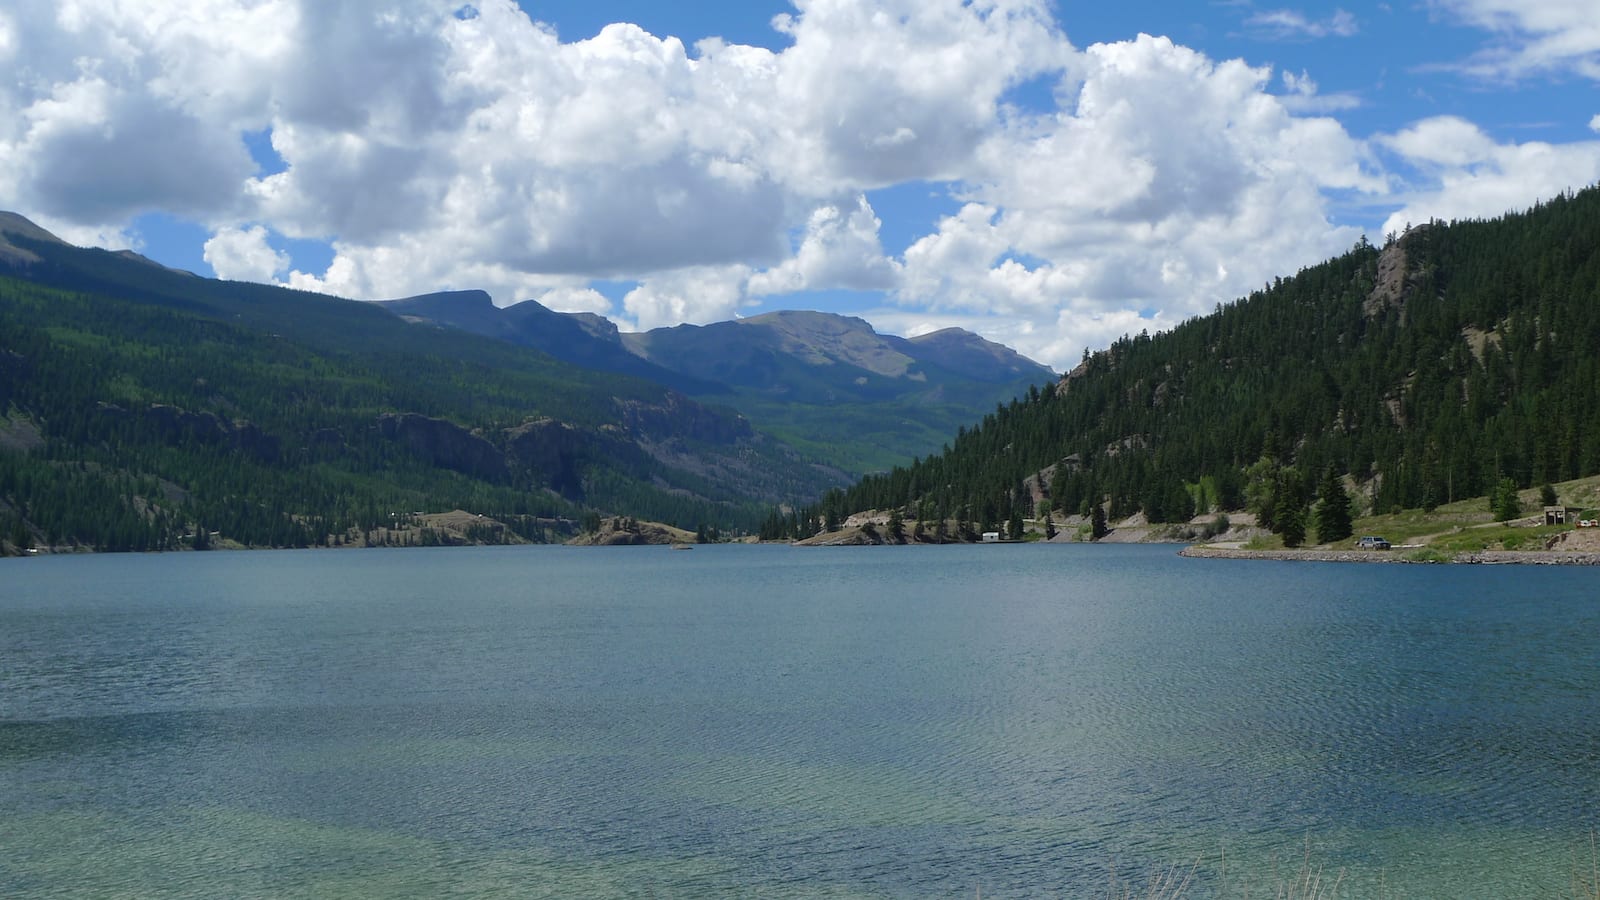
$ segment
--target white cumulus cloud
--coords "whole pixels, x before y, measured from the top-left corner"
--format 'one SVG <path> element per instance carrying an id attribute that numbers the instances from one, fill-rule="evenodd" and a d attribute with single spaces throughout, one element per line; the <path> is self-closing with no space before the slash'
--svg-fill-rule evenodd
<path id="1" fill-rule="evenodd" d="M 1600 140 L 1556 145 L 1543 142 L 1499 143 L 1470 122 L 1454 117 L 1438 117 L 1416 123 L 1410 128 L 1377 140 L 1425 172 L 1426 182 L 1412 190 L 1402 207 L 1389 216 L 1383 227 L 1384 234 L 1403 232 L 1408 225 L 1467 218 L 1488 218 L 1528 208 L 1533 198 L 1545 198 L 1600 182 Z"/>
<path id="2" fill-rule="evenodd" d="M 753 295 L 792 293 L 808 289 L 886 290 L 895 286 L 898 274 L 897 264 L 885 257 L 879 236 L 880 222 L 864 196 L 856 196 L 853 206 L 826 204 L 814 209 L 807 223 L 805 236 L 795 254 L 781 264 L 752 277 L 747 290 Z"/>
<path id="3" fill-rule="evenodd" d="M 1081 66 L 1081 83 L 1073 109 L 1017 124 L 989 139 L 980 155 L 983 165 L 967 189 L 972 202 L 906 251 L 900 303 L 968 314 L 982 312 L 1027 318 L 1041 326 L 1025 341 L 1058 366 L 1067 362 L 1056 334 L 1103 336 L 1104 328 L 1139 325 L 1154 330 L 1247 292 L 1273 276 L 1349 248 L 1359 233 L 1331 223 L 1324 191 L 1338 188 L 1380 193 L 1386 183 L 1370 170 L 1364 148 L 1332 120 L 1296 117 L 1265 89 L 1271 71 L 1233 62 L 1217 63 L 1162 38 L 1143 36 L 1133 41 L 1089 47 Z"/>
<path id="4" fill-rule="evenodd" d="M 271 247 L 269 243 L 267 229 L 258 225 L 245 229 L 229 227 L 220 230 L 204 243 L 203 257 L 219 277 L 227 280 L 271 282 L 289 269 L 291 261 L 288 255 Z"/>
<path id="5" fill-rule="evenodd" d="M 745 284 L 752 273 L 747 266 L 697 267 L 678 270 L 651 278 L 627 294 L 623 300 L 625 323 L 641 330 L 686 323 L 700 324 L 733 319 L 745 301 Z"/>

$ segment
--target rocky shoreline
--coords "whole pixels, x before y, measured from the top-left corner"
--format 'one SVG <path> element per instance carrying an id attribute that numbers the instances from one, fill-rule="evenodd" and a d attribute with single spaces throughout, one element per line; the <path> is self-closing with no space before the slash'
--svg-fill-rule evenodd
<path id="1" fill-rule="evenodd" d="M 1434 564 L 1525 565 L 1566 565 L 1589 566 L 1600 565 L 1600 552 L 1544 551 L 1483 551 L 1457 554 L 1452 557 L 1438 555 L 1414 555 L 1404 550 L 1376 551 L 1346 550 L 1253 550 L 1205 545 L 1192 545 L 1181 550 L 1179 555 L 1191 558 L 1214 559 L 1260 559 L 1348 563 Z"/>

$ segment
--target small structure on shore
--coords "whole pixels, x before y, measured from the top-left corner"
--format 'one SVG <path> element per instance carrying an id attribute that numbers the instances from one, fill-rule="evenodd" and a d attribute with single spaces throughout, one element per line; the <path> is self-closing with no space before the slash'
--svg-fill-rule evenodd
<path id="1" fill-rule="evenodd" d="M 1544 506 L 1544 518 L 1546 526 L 1570 524 L 1573 519 L 1574 511 L 1565 506 Z"/>
<path id="2" fill-rule="evenodd" d="M 1000 532 L 996 531 L 989 531 L 981 533 L 981 543 L 997 543 L 1001 542 Z"/>

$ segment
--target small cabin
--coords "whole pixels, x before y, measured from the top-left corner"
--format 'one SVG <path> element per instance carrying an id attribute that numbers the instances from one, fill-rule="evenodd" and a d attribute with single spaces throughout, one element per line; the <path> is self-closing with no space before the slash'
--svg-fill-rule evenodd
<path id="1" fill-rule="evenodd" d="M 1576 512 L 1565 506 L 1545 506 L 1544 511 L 1544 519 L 1546 526 L 1572 524 Z"/>
<path id="2" fill-rule="evenodd" d="M 981 543 L 998 543 L 1001 539 L 1000 532 L 996 531 L 989 531 L 981 533 Z"/>

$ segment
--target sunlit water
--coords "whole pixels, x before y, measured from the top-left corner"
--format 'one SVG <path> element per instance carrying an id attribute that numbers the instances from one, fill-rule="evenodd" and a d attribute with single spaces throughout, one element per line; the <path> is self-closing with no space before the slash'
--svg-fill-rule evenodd
<path id="1" fill-rule="evenodd" d="M 786 547 L 517 548 L 104 556 L 0 561 L 0 897 L 474 896 L 1093 896 L 1175 866 L 1193 877 L 1191 896 L 1269 896 L 1309 861 L 1348 896 L 1439 897 L 1564 896 L 1592 862 L 1588 837 L 1600 824 L 1600 573 L 1592 569 L 1374 566 L 1183 560 L 1169 547 L 996 546 L 801 550 Z"/>

